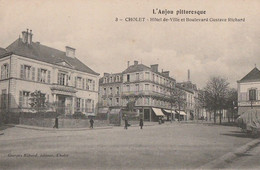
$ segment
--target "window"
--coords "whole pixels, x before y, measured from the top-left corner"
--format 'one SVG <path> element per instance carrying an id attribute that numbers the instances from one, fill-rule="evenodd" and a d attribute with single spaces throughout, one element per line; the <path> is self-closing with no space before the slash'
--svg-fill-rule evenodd
<path id="1" fill-rule="evenodd" d="M 110 77 L 110 83 L 113 82 L 112 79 L 112 77 Z"/>
<path id="2" fill-rule="evenodd" d="M 155 91 L 155 85 L 152 85 L 152 90 Z"/>
<path id="3" fill-rule="evenodd" d="M 116 81 L 119 82 L 120 80 L 120 76 L 116 76 Z"/>
<path id="4" fill-rule="evenodd" d="M 78 112 L 80 109 L 81 104 L 79 103 L 81 103 L 81 99 L 79 98 L 77 98 L 76 103 L 76 107 Z"/>
<path id="5" fill-rule="evenodd" d="M 249 100 L 251 101 L 255 101 L 256 99 L 256 89 L 250 89 L 249 92 Z"/>
<path id="6" fill-rule="evenodd" d="M 150 73 L 149 72 L 145 72 L 145 76 L 146 80 L 150 80 Z"/>
<path id="7" fill-rule="evenodd" d="M 7 109 L 7 90 L 5 89 L 2 90 L 1 99 L 1 108 L 5 109 L 6 107 Z"/>
<path id="8" fill-rule="evenodd" d="M 77 77 L 77 88 L 82 88 L 82 78 L 81 77 Z"/>
<path id="9" fill-rule="evenodd" d="M 47 79 L 47 70 L 46 69 L 42 69 L 38 68 L 38 80 L 39 82 L 43 82 L 44 83 L 48 81 L 46 81 Z"/>
<path id="10" fill-rule="evenodd" d="M 134 85 L 136 86 L 136 90 L 137 92 L 141 89 L 139 89 L 139 84 Z"/>
<path id="11" fill-rule="evenodd" d="M 112 98 L 109 98 L 109 106 L 112 106 Z"/>
<path id="12" fill-rule="evenodd" d="M 87 83 L 88 90 L 92 90 L 93 86 L 92 87 L 93 83 L 92 85 L 92 79 L 88 79 L 88 85 Z"/>
<path id="13" fill-rule="evenodd" d="M 110 95 L 114 94 L 113 93 L 113 89 L 114 88 L 110 87 Z"/>
<path id="14" fill-rule="evenodd" d="M 136 72 L 136 81 L 138 81 L 140 77 L 138 72 L 137 74 Z"/>
<path id="15" fill-rule="evenodd" d="M 20 91 L 19 98 L 19 106 L 22 108 L 29 108 L 30 106 L 30 101 L 29 103 L 30 98 L 29 100 L 30 96 L 30 92 L 26 91 Z"/>
<path id="16" fill-rule="evenodd" d="M 157 75 L 156 80 L 157 84 L 159 81 L 159 76 Z"/>
<path id="17" fill-rule="evenodd" d="M 149 89 L 149 84 L 145 84 L 145 91 L 148 91 Z"/>
<path id="18" fill-rule="evenodd" d="M 130 82 L 130 76 L 131 75 L 127 74 L 127 82 Z"/>
<path id="19" fill-rule="evenodd" d="M 152 79 L 153 83 L 155 80 L 155 76 L 156 75 L 152 74 Z"/>
<path id="20" fill-rule="evenodd" d="M 63 73 L 59 72 L 61 73 L 58 73 L 58 84 L 61 85 L 66 85 L 67 87 L 68 83 L 69 77 L 67 74 Z M 48 76 L 49 78 L 49 75 Z M 49 83 L 49 80 L 48 81 Z"/>
<path id="21" fill-rule="evenodd" d="M 90 99 L 86 99 L 85 102 L 85 111 L 88 112 L 93 112 L 94 108 L 92 104 L 93 101 L 94 103 L 94 101 Z"/>
<path id="22" fill-rule="evenodd" d="M 127 90 L 129 93 L 130 89 L 130 85 L 125 86 L 127 87 Z"/>
<path id="23" fill-rule="evenodd" d="M 116 105 L 119 105 L 119 98 L 116 98 Z"/>
<path id="24" fill-rule="evenodd" d="M 9 77 L 9 67 L 7 63 L 5 65 L 4 63 L 1 67 L 1 79 L 5 79 Z"/>
<path id="25" fill-rule="evenodd" d="M 119 87 L 116 87 L 116 94 L 118 94 L 119 96 L 120 91 Z"/>
<path id="26" fill-rule="evenodd" d="M 104 88 L 104 95 L 106 95 L 106 88 Z"/>
<path id="27" fill-rule="evenodd" d="M 24 65 L 24 79 L 25 79 L 29 80 L 30 78 L 31 66 Z"/>

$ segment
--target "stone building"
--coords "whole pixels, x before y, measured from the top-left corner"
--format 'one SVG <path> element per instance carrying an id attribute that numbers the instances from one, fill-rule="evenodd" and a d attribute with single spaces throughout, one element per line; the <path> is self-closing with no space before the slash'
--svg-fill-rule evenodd
<path id="1" fill-rule="evenodd" d="M 100 80 L 100 93 L 99 102 L 101 105 L 100 107 L 108 106 L 113 107 L 126 108 L 127 103 L 131 102 L 135 103 L 134 109 L 138 112 L 143 115 L 145 121 L 154 121 L 158 120 L 158 116 L 164 116 L 163 109 L 167 110 L 171 109 L 170 98 L 170 88 L 176 85 L 176 80 L 169 76 L 169 71 L 158 72 L 158 64 L 152 65 L 149 67 L 139 63 L 135 60 L 133 65 L 128 65 L 127 69 L 121 73 L 117 74 L 105 74 Z M 117 77 L 121 77 L 118 80 Z"/>
<path id="2" fill-rule="evenodd" d="M 256 66 L 255 68 L 251 70 L 248 74 L 244 76 L 241 80 L 237 81 L 238 91 L 238 115 L 240 115 L 252 108 L 260 109 L 260 72 L 258 68 Z"/>
<path id="3" fill-rule="evenodd" d="M 11 44 L 5 49 L 0 49 L 0 65 L 1 69 L 0 86 L 1 99 L 0 106 L 2 111 L 27 111 L 31 110 L 30 101 L 30 94 L 38 89 L 45 97 L 48 103 L 55 105 L 55 110 L 59 109 L 59 112 L 66 114 L 72 114 L 79 111 L 85 114 L 93 114 L 95 110 L 95 107 L 98 101 L 98 74 L 83 63 L 76 57 L 75 49 L 67 46 L 64 52 L 44 45 L 38 42 L 33 42 L 33 36 L 32 31 L 22 31 L 22 39 L 20 37 Z"/>

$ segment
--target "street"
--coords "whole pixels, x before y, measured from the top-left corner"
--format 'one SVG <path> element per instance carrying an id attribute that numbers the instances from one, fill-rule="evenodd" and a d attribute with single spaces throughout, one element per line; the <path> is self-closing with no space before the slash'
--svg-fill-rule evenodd
<path id="1" fill-rule="evenodd" d="M 192 123 L 188 124 L 175 122 L 171 125 L 168 121 L 166 124 L 150 126 L 144 126 L 143 131 L 136 127 L 129 127 L 128 131 L 120 127 L 114 127 L 111 129 L 106 129 L 79 131 L 42 131 L 19 128 L 15 127 L 4 130 L 4 135 L 0 135 L 0 169 L 73 169 L 161 169 L 198 168 L 204 164 L 213 160 L 229 152 L 230 152 L 252 140 L 240 131 L 237 127 L 201 124 Z M 246 169 L 246 165 L 242 166 Z"/>

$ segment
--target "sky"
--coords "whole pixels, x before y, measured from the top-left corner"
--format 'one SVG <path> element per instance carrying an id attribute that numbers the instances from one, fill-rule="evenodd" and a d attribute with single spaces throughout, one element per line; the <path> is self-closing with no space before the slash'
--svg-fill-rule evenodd
<path id="1" fill-rule="evenodd" d="M 5 48 L 19 37 L 24 30 L 31 29 L 33 33 L 33 41 L 64 51 L 66 45 L 76 49 L 76 57 L 84 63 L 102 76 L 104 72 L 113 73 L 121 72 L 127 68 L 127 60 L 132 64 L 136 60 L 145 65 L 159 64 L 159 70 L 170 71 L 170 75 L 180 82 L 187 80 L 187 70 L 189 69 L 191 73 L 191 81 L 196 84 L 199 88 L 203 88 L 210 77 L 215 76 L 220 76 L 225 78 L 229 81 L 231 86 L 236 88 L 237 84 L 236 81 L 241 79 L 256 66 L 260 69 L 260 1 L 254 0 L 229 0 L 231 1 L 215 0 L 208 1 L 204 0 L 188 0 L 180 1 L 176 0 L 166 1 L 147 0 L 141 1 L 133 0 L 129 1 L 123 0 L 76 0 L 72 1 L 62 0 L 49 1 L 51 0 L 0 0 L 0 47 Z M 148 22 L 148 18 L 162 18 L 245 18 L 245 22 Z M 175 11 L 180 9 L 185 10 L 201 10 L 206 11 L 206 15 L 186 14 L 177 16 L 176 14 L 171 15 L 153 14 L 153 9 L 166 9 Z M 145 17 L 145 22 L 126 22 L 124 19 L 130 17 Z M 116 18 L 124 20 L 115 22 Z"/>

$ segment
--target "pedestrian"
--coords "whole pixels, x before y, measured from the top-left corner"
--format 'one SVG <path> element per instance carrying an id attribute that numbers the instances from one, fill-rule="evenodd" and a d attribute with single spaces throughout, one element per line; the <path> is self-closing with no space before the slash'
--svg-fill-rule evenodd
<path id="1" fill-rule="evenodd" d="M 143 119 L 141 117 L 140 121 L 139 126 L 140 124 L 140 129 L 144 128 L 143 127 Z"/>
<path id="2" fill-rule="evenodd" d="M 124 129 L 127 129 L 128 127 L 128 121 L 126 117 L 125 118 L 125 125 Z"/>
<path id="3" fill-rule="evenodd" d="M 53 128 L 57 128 L 58 130 L 58 117 L 55 118 L 55 123 L 53 127 Z"/>
<path id="4" fill-rule="evenodd" d="M 91 116 L 90 123 L 90 128 L 94 129 L 93 128 L 94 121 L 92 117 Z"/>

